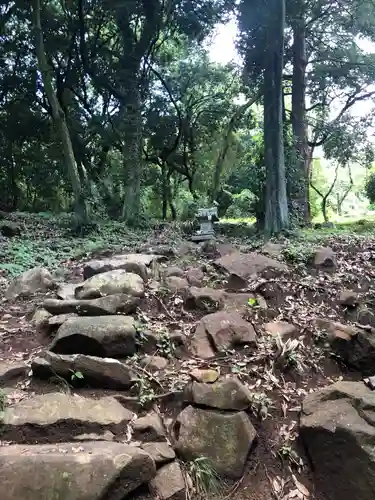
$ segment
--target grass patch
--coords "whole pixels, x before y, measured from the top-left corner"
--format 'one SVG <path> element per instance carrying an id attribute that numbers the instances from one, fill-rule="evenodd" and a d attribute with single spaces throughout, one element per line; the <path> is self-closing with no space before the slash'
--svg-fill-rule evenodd
<path id="1" fill-rule="evenodd" d="M 222 496 L 225 491 L 225 484 L 223 480 L 212 465 L 210 460 L 204 457 L 200 457 L 186 463 L 187 471 L 193 483 L 196 492 L 202 500 L 212 496 L 215 498 Z"/>

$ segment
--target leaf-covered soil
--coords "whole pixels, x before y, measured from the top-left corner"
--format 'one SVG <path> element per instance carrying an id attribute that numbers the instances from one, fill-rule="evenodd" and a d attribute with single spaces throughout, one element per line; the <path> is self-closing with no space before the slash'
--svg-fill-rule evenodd
<path id="1" fill-rule="evenodd" d="M 155 405 L 166 419 L 175 417 L 181 407 L 181 392 L 189 379 L 193 368 L 216 368 L 221 374 L 234 373 L 250 388 L 255 395 L 250 417 L 258 433 L 257 443 L 250 455 L 245 474 L 239 482 L 227 485 L 226 498 L 238 500 L 303 499 L 330 500 L 315 497 L 309 462 L 298 442 L 298 418 L 302 399 L 310 391 L 341 379 L 359 380 L 361 375 L 348 369 L 333 355 L 323 333 L 314 326 L 315 318 L 332 319 L 344 323 L 356 323 L 356 312 L 341 305 L 338 299 L 342 289 L 359 292 L 360 302 L 371 305 L 375 297 L 375 235 L 344 232 L 322 234 L 311 231 L 282 241 L 276 258 L 288 264 L 289 271 L 277 278 L 253 280 L 248 287 L 249 298 L 254 291 L 266 299 L 267 309 L 250 300 L 244 317 L 254 325 L 258 338 L 258 347 L 225 352 L 206 362 L 189 353 L 189 343 L 199 320 L 207 311 L 186 308 L 180 294 L 162 289 L 155 293 L 150 287 L 137 314 L 141 343 L 143 330 L 181 333 L 186 342 L 183 348 L 166 339 L 159 347 L 159 354 L 168 358 L 167 368 L 154 374 L 139 365 L 136 355 L 130 361 L 146 382 L 137 392 L 121 393 L 127 406 L 137 408 L 141 413 Z M 139 233 L 127 230 L 118 223 L 81 238 L 73 238 L 59 223 L 26 217 L 16 221 L 23 227 L 20 236 L 3 239 L 0 243 L 2 276 L 0 298 L 0 360 L 30 360 L 49 345 L 50 340 L 45 334 L 36 332 L 30 319 L 47 294 L 41 294 L 29 299 L 6 300 L 3 293 L 14 274 L 37 265 L 50 268 L 60 281 L 81 282 L 83 263 L 93 257 L 129 252 L 179 248 L 191 245 L 181 233 L 171 226 Z M 203 285 L 225 289 L 227 279 L 212 266 L 212 257 L 198 247 L 185 253 L 172 256 L 163 266 L 177 266 L 184 269 L 192 265 L 205 269 Z M 88 389 L 83 381 L 80 387 L 74 389 L 56 380 L 45 384 L 30 378 L 15 381 L 6 391 L 8 406 L 35 393 L 62 390 L 76 391 L 102 397 L 104 391 Z M 284 357 L 280 355 L 280 345 L 264 331 L 264 324 L 274 320 L 292 323 L 298 327 L 292 337 L 293 349 Z M 329 246 L 335 251 L 338 264 L 336 271 L 317 271 L 311 264 L 311 255 L 320 245 Z M 223 241 L 238 247 L 243 251 L 260 250 L 263 243 L 255 239 L 222 237 Z M 105 394 L 120 393 L 105 390 Z"/>

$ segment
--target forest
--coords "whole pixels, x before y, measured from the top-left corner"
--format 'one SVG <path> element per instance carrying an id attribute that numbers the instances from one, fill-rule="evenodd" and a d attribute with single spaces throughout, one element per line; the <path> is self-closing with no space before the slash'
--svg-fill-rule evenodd
<path id="1" fill-rule="evenodd" d="M 0 26 L 0 160 L 0 210 L 4 212 L 32 212 L 73 213 L 78 225 L 87 224 L 95 218 L 116 219 L 134 227 L 149 219 L 192 220 L 197 208 L 217 204 L 220 217 L 255 219 L 259 229 L 272 236 L 293 225 L 307 225 L 318 216 L 327 223 L 332 215 L 359 210 L 375 200 L 372 175 L 374 157 L 372 140 L 375 56 L 370 50 L 375 38 L 375 4 L 370 0 L 108 0 L 104 1 L 88 0 L 2 0 Z M 209 51 L 217 26 L 230 21 L 237 23 L 236 47 L 239 60 L 224 64 L 212 61 Z M 359 102 L 364 113 L 352 113 Z M 345 202 L 351 198 L 350 208 L 345 210 Z"/>

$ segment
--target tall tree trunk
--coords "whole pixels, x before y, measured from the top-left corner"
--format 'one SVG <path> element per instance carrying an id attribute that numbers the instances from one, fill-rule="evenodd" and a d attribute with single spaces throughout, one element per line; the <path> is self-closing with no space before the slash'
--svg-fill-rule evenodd
<path id="1" fill-rule="evenodd" d="M 301 8 L 300 13 L 296 15 L 292 23 L 293 37 L 293 65 L 292 88 L 292 125 L 296 154 L 296 164 L 297 174 L 299 178 L 298 187 L 298 192 L 294 194 L 294 201 L 301 219 L 306 223 L 310 222 L 309 197 L 309 180 L 310 158 L 308 140 L 307 120 L 306 111 L 306 70 L 307 64 L 306 41 L 306 27 L 303 12 L 303 2 L 301 2 Z"/>
<path id="2" fill-rule="evenodd" d="M 267 237 L 280 232 L 288 227 L 289 223 L 284 154 L 282 110 L 282 100 L 283 96 L 282 87 L 283 58 L 284 48 L 285 6 L 285 0 L 272 0 L 272 8 L 270 12 L 270 21 L 267 27 L 267 51 L 264 72 L 264 134 L 266 177 L 265 210 L 265 233 Z"/>
<path id="3" fill-rule="evenodd" d="M 34 25 L 36 46 L 36 52 L 39 69 L 41 73 L 45 91 L 52 110 L 52 117 L 62 145 L 62 151 L 65 163 L 71 183 L 74 197 L 74 206 L 76 215 L 81 223 L 86 223 L 88 219 L 87 209 L 84 198 L 79 173 L 75 159 L 72 143 L 64 113 L 57 98 L 52 82 L 51 69 L 47 61 L 45 50 L 41 20 L 41 4 L 40 0 L 33 0 Z"/>
<path id="4" fill-rule="evenodd" d="M 140 201 L 141 191 L 141 181 L 143 173 L 142 123 L 140 94 L 136 77 L 129 87 L 126 93 L 126 102 L 124 108 L 124 135 L 123 156 L 125 183 L 125 192 L 122 213 L 122 217 L 124 221 L 130 224 L 136 224 L 139 220 L 141 205 Z"/>

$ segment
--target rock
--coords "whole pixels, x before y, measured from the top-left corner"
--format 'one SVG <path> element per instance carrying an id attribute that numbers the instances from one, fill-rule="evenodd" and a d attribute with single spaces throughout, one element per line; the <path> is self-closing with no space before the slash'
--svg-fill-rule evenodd
<path id="1" fill-rule="evenodd" d="M 249 279 L 259 276 L 263 276 L 268 278 L 272 278 L 288 271 L 288 269 L 286 265 L 278 261 L 254 252 L 246 254 L 239 252 L 235 252 L 226 255 L 215 261 L 214 265 L 228 274 L 229 278 L 228 277 L 229 284 L 234 283 L 229 288 L 242 288 L 246 286 Z"/>
<path id="2" fill-rule="evenodd" d="M 213 410 L 204 410 L 188 406 L 178 415 L 177 422 L 176 451 L 184 460 L 189 461 L 197 458 L 204 457 L 210 460 L 218 474 L 236 479 L 242 476 L 249 451 L 256 436 L 256 432 L 245 412 L 234 412 L 223 413 Z"/>
<path id="3" fill-rule="evenodd" d="M 282 321 L 276 321 L 274 322 L 270 322 L 263 325 L 265 331 L 270 335 L 275 336 L 280 335 L 280 337 L 287 337 L 291 336 L 297 332 L 298 331 L 296 326 L 290 323 Z"/>
<path id="4" fill-rule="evenodd" d="M 365 304 L 362 304 L 358 309 L 357 316 L 357 320 L 358 324 L 365 326 L 368 326 L 375 327 L 375 315 L 373 311 Z"/>
<path id="5" fill-rule="evenodd" d="M 319 248 L 315 253 L 313 262 L 315 267 L 320 268 L 333 269 L 337 268 L 337 261 L 336 256 L 332 248 L 328 247 Z"/>
<path id="6" fill-rule="evenodd" d="M 75 292 L 76 288 L 81 285 L 78 283 L 66 283 L 68 284 L 63 284 L 58 287 L 56 294 L 58 298 L 64 300 L 68 300 L 75 299 Z"/>
<path id="7" fill-rule="evenodd" d="M 98 500 L 102 499 L 111 500 L 123 500 L 134 490 L 154 477 L 156 472 L 154 463 L 150 455 L 138 448 L 121 443 L 109 442 L 88 442 L 80 448 L 76 443 L 65 443 L 57 446 L 53 444 L 43 445 L 13 445 L 0 448 L 0 496 L 2 500 Z"/>
<path id="8" fill-rule="evenodd" d="M 140 303 L 140 298 L 120 293 L 90 300 L 83 300 L 71 299 L 67 300 L 47 299 L 44 301 L 43 306 L 45 310 L 52 314 L 65 314 L 74 313 L 81 316 L 94 316 L 115 315 L 120 313 L 129 314 L 134 312 Z"/>
<path id="9" fill-rule="evenodd" d="M 150 489 L 159 500 L 186 500 L 185 481 L 180 466 L 177 461 L 172 463 L 165 465 L 158 470 L 155 477 L 150 481 L 149 485 Z"/>
<path id="10" fill-rule="evenodd" d="M 188 281 L 191 286 L 200 288 L 202 286 L 202 282 L 204 278 L 204 273 L 201 268 L 189 268 L 186 273 L 186 277 Z"/>
<path id="11" fill-rule="evenodd" d="M 51 439 L 52 434 L 55 442 L 71 439 L 73 435 L 91 432 L 98 429 L 109 430 L 115 434 L 126 434 L 126 428 L 133 415 L 130 411 L 126 409 L 113 397 L 105 397 L 98 399 L 87 398 L 60 392 L 61 393 L 51 393 L 35 396 L 29 399 L 25 399 L 11 407 L 5 409 L 2 425 L 0 429 L 1 439 L 18 442 L 44 442 Z"/>
<path id="12" fill-rule="evenodd" d="M 176 455 L 172 447 L 166 442 L 151 442 L 147 443 L 143 443 L 141 446 L 142 449 L 152 457 L 156 465 L 159 466 L 165 464 L 174 460 Z"/>
<path id="13" fill-rule="evenodd" d="M 197 405 L 224 410 L 235 410 L 239 411 L 248 409 L 252 401 L 252 396 L 249 390 L 240 381 L 235 378 L 229 378 L 222 381 L 216 382 L 212 384 L 208 384 L 193 382 L 191 387 L 190 394 L 191 398 L 187 398 L 189 403 Z"/>
<path id="14" fill-rule="evenodd" d="M 327 332 L 332 349 L 347 365 L 359 371 L 364 375 L 373 375 L 375 364 L 375 335 L 372 331 L 368 331 L 363 329 L 324 320 L 317 320 L 317 324 L 322 330 Z"/>
<path id="15" fill-rule="evenodd" d="M 157 371 L 165 369 L 167 367 L 168 363 L 167 359 L 164 358 L 159 356 L 146 356 L 140 360 L 140 365 L 150 371 Z"/>
<path id="16" fill-rule="evenodd" d="M 313 467 L 317 492 L 324 495 L 329 500 L 357 499 L 366 500 L 373 500 L 375 493 L 375 461 L 374 454 L 375 430 L 375 394 L 361 382 L 340 382 L 308 395 L 303 402 L 300 426 L 300 436 L 306 448 Z"/>
<path id="17" fill-rule="evenodd" d="M 170 266 L 172 267 L 168 267 L 162 272 L 164 279 L 171 277 L 175 277 L 184 278 L 185 274 L 184 272 L 181 268 L 174 266 Z"/>
<path id="18" fill-rule="evenodd" d="M 264 253 L 268 255 L 273 258 L 277 258 L 281 256 L 285 245 L 277 243 L 267 242 L 262 248 L 262 253 Z"/>
<path id="19" fill-rule="evenodd" d="M 345 290 L 340 292 L 339 299 L 340 304 L 347 307 L 355 307 L 357 306 L 359 302 L 359 298 L 357 293 L 349 290 Z"/>
<path id="20" fill-rule="evenodd" d="M 26 377 L 30 369 L 25 363 L 19 362 L 12 363 L 3 361 L 0 361 L 0 385 L 3 385 L 11 381 L 20 377 Z"/>
<path id="21" fill-rule="evenodd" d="M 136 350 L 136 331 L 133 317 L 129 316 L 98 316 L 96 317 L 79 317 L 70 319 L 61 325 L 51 345 L 50 350 L 59 354 L 84 354 L 102 357 L 118 357 L 132 355 Z"/>
<path id="22" fill-rule="evenodd" d="M 153 412 L 152 412 L 144 416 L 139 418 L 133 422 L 133 429 L 134 433 L 133 437 L 136 439 L 139 439 L 145 442 L 156 441 L 165 441 L 165 430 L 161 419 L 159 415 Z"/>
<path id="23" fill-rule="evenodd" d="M 193 309 L 200 309 L 207 312 L 211 312 L 216 311 L 224 307 L 224 303 L 225 293 L 223 290 L 204 287 L 204 288 L 191 287 L 188 291 L 185 300 L 185 304 L 188 308 Z"/>
<path id="24" fill-rule="evenodd" d="M 191 343 L 193 350 L 197 356 L 204 358 L 209 358 L 214 354 L 211 345 L 215 347 L 217 351 L 233 348 L 246 345 L 256 345 L 256 333 L 252 324 L 244 320 L 238 313 L 233 313 L 221 311 L 204 316 L 198 325 Z"/>
<path id="25" fill-rule="evenodd" d="M 43 328 L 48 327 L 48 321 L 51 316 L 49 312 L 44 309 L 37 309 L 34 314 L 31 320 L 32 324 L 34 324 L 38 331 L 39 330 L 43 330 Z"/>
<path id="26" fill-rule="evenodd" d="M 148 279 L 147 267 L 153 262 L 162 260 L 165 258 L 161 255 L 147 254 L 124 254 L 122 255 L 116 255 L 110 258 L 99 260 L 94 260 L 86 263 L 83 273 L 83 276 L 85 280 L 90 278 L 95 275 L 109 271 L 118 270 L 124 270 L 127 272 L 137 274 L 145 281 Z"/>
<path id="27" fill-rule="evenodd" d="M 175 276 L 171 276 L 167 278 L 166 277 L 165 282 L 166 286 L 174 293 L 182 292 L 186 291 L 189 287 L 189 284 L 185 277 L 183 278 Z"/>
<path id="28" fill-rule="evenodd" d="M 20 297 L 27 297 L 38 292 L 45 292 L 55 287 L 55 283 L 50 272 L 46 269 L 37 267 L 23 273 L 19 277 L 15 278 L 6 291 L 5 295 L 7 299 L 14 299 Z"/>
<path id="29" fill-rule="evenodd" d="M 99 298 L 103 296 L 111 295 L 121 293 L 136 297 L 142 297 L 144 294 L 144 284 L 142 278 L 136 274 L 127 272 L 121 269 L 100 273 L 84 281 L 82 285 L 76 288 L 75 294 L 77 299 L 92 299 Z"/>
<path id="30" fill-rule="evenodd" d="M 112 389 L 126 389 L 130 387 L 134 381 L 135 377 L 130 368 L 123 363 L 115 359 L 90 356 L 80 354 L 66 355 L 60 355 L 50 352 L 46 352 L 43 357 L 34 359 L 31 366 L 34 376 L 42 378 L 49 378 L 57 375 L 66 379 L 71 382 L 73 373 L 78 373 L 82 374 L 84 382 L 96 387 Z"/>
<path id="31" fill-rule="evenodd" d="M 54 316 L 50 317 L 48 320 L 48 326 L 52 328 L 61 326 L 63 323 L 69 319 L 78 317 L 78 315 L 74 313 L 68 313 L 66 314 L 61 314 Z"/>
<path id="32" fill-rule="evenodd" d="M 2 236 L 9 237 L 19 236 L 21 234 L 21 230 L 20 226 L 16 223 L 12 221 L 3 220 L 1 221 L 0 222 L 0 233 Z"/>
<path id="33" fill-rule="evenodd" d="M 354 337 L 358 335 L 359 331 L 360 330 L 350 325 L 344 325 L 340 323 L 334 321 L 317 318 L 314 323 L 317 328 L 325 332 L 328 336 L 328 340 L 332 343 L 337 340 L 341 339 L 346 341 L 350 341 Z"/>
<path id="34" fill-rule="evenodd" d="M 195 380 L 198 382 L 202 383 L 211 384 L 215 382 L 216 382 L 219 377 L 219 372 L 213 369 L 203 369 L 195 368 L 190 372 L 190 376 Z"/>

